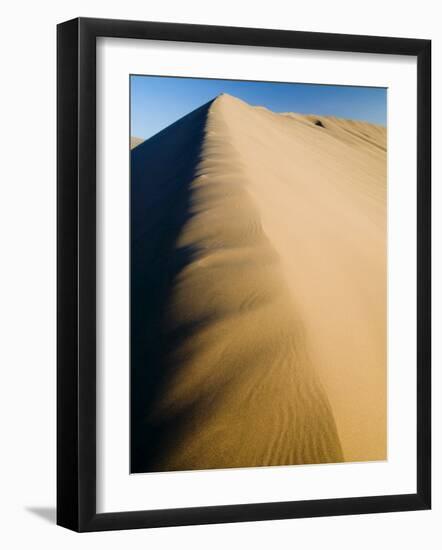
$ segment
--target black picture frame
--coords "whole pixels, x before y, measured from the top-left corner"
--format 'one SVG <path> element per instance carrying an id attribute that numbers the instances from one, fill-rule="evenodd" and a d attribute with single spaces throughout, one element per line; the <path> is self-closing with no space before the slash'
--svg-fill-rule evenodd
<path id="1" fill-rule="evenodd" d="M 57 58 L 57 178 L 58 182 L 57 215 L 57 379 L 57 524 L 79 532 L 293 518 L 421 510 L 431 508 L 431 332 L 431 235 L 431 40 L 348 35 L 150 22 L 79 18 L 57 25 Z M 96 512 L 96 176 L 96 37 L 110 37 L 237 45 L 295 48 L 314 50 L 404 55 L 417 57 L 417 358 L 417 489 L 416 493 L 366 497 L 234 505 L 108 513 Z"/>

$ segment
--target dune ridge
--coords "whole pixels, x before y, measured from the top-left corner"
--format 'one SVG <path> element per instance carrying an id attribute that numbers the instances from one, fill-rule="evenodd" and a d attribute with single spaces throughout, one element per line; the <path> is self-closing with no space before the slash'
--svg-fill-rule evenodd
<path id="1" fill-rule="evenodd" d="M 382 332 L 385 321 L 385 249 L 385 130 L 365 123 L 290 113 L 276 114 L 224 94 L 137 147 L 132 154 L 132 326 L 139 329 L 132 331 L 132 471 L 158 471 L 321 463 L 385 458 L 385 337 Z M 362 244 L 366 250 L 356 258 L 362 265 L 352 266 L 352 259 Z M 363 395 L 366 389 L 376 392 L 367 399 Z M 335 266 L 326 265 L 333 256 Z"/>

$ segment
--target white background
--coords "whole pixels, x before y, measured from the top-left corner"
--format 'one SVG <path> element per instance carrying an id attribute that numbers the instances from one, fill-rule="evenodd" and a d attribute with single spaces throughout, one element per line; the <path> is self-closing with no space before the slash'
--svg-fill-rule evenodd
<path id="1" fill-rule="evenodd" d="M 8 3 L 8 11 L 3 10 L 1 112 L 2 143 L 0 219 L 1 280 L 0 290 L 1 364 L 3 376 L 0 392 L 2 452 L 0 456 L 1 543 L 7 548 L 43 547 L 47 549 L 92 548 L 102 545 L 110 549 L 125 546 L 133 548 L 260 548 L 292 546 L 349 549 L 439 547 L 441 542 L 442 502 L 440 466 L 442 459 L 441 400 L 441 298 L 440 285 L 434 287 L 434 464 L 434 511 L 351 517 L 312 519 L 214 526 L 204 526 L 142 531 L 76 535 L 53 525 L 55 495 L 55 24 L 78 15 L 88 16 L 280 28 L 316 31 L 433 38 L 433 141 L 434 281 L 441 280 L 441 192 L 439 184 L 442 176 L 440 153 L 442 146 L 440 97 L 442 97 L 440 15 L 437 2 L 390 2 L 373 0 L 366 4 L 340 0 L 296 3 L 273 0 L 272 4 L 253 1 L 218 3 L 171 0 L 160 3 L 69 0 L 62 3 L 36 2 Z"/>
<path id="2" fill-rule="evenodd" d="M 97 512 L 284 501 L 412 493 L 416 492 L 416 419 L 415 415 L 416 371 L 416 107 L 416 59 L 400 56 L 387 56 L 193 44 L 182 44 L 134 40 L 100 39 L 97 48 L 98 101 L 97 126 L 98 248 L 101 260 L 98 264 L 98 313 L 99 325 L 97 375 L 98 396 L 97 439 L 98 461 Z M 308 466 L 236 469 L 129 475 L 129 225 L 129 177 L 127 147 L 129 124 L 129 95 L 128 78 L 130 73 L 275 80 L 380 86 L 388 87 L 388 438 L 388 461 Z M 408 308 L 408 315 L 402 314 L 405 302 Z"/>

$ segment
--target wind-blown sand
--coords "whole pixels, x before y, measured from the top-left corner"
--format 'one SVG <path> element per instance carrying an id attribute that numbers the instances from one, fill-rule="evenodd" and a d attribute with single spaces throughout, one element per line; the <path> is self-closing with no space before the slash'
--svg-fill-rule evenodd
<path id="1" fill-rule="evenodd" d="M 132 370 L 132 419 L 131 468 L 133 472 L 298 464 L 386 459 L 386 130 L 380 126 L 330 117 L 275 113 L 223 94 L 132 150 L 131 352 Z"/>

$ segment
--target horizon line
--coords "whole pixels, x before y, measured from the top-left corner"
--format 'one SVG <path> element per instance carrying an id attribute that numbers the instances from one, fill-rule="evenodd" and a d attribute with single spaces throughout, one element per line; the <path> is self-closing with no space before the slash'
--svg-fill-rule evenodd
<path id="1" fill-rule="evenodd" d="M 287 114 L 293 114 L 307 117 L 312 116 L 317 117 L 334 118 L 347 121 L 354 121 L 381 127 L 386 128 L 387 124 L 376 123 L 361 119 L 357 119 L 345 117 L 341 117 L 331 114 L 303 113 L 295 111 L 275 111 L 264 105 L 260 104 L 252 104 L 234 95 L 227 92 L 221 92 L 208 101 L 189 111 L 155 133 L 147 137 L 131 133 L 131 127 L 129 130 L 129 140 L 133 138 L 144 140 L 132 149 L 134 149 L 143 143 L 155 137 L 175 124 L 179 121 L 201 108 L 212 103 L 221 96 L 228 96 L 243 103 L 252 108 L 259 107 L 268 110 L 274 114 L 283 116 Z M 327 84 L 323 84 L 323 86 L 330 86 Z M 164 77 L 167 78 L 176 78 L 174 77 Z M 190 78 L 188 77 L 180 77 L 183 78 Z"/>

